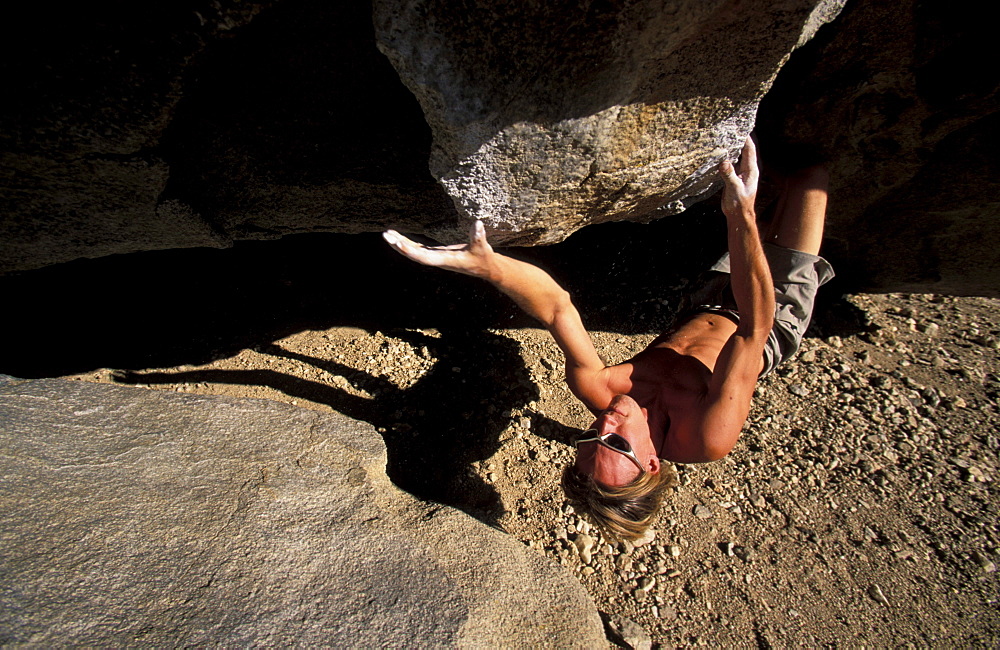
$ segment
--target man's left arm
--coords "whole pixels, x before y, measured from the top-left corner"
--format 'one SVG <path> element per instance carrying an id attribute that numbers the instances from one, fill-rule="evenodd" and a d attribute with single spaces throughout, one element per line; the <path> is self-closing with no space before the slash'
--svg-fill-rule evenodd
<path id="1" fill-rule="evenodd" d="M 488 244 L 483 222 L 477 221 L 472 224 L 468 244 L 448 246 L 423 246 L 394 231 L 386 231 L 383 236 L 398 252 L 415 262 L 480 278 L 489 282 L 512 299 L 528 314 L 539 321 L 550 333 L 565 355 L 566 361 L 566 380 L 572 392 L 591 410 L 603 410 L 613 396 L 608 385 L 608 370 L 598 354 L 569 295 L 548 273 L 534 265 L 499 254 Z"/>

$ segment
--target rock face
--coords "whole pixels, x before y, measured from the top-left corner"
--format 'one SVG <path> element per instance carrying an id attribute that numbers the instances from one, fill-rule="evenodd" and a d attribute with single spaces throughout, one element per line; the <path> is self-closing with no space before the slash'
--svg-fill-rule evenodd
<path id="1" fill-rule="evenodd" d="M 714 165 L 723 154 L 732 156 L 755 121 L 774 157 L 782 144 L 817 146 L 833 167 L 829 233 L 839 275 L 863 289 L 995 294 L 1000 290 L 1000 261 L 992 244 L 1000 232 L 994 153 L 1000 143 L 997 108 L 1000 73 L 976 62 L 992 60 L 990 24 L 936 3 L 879 3 L 803 0 L 751 3 L 723 0 L 605 0 L 592 2 L 393 0 L 219 0 L 189 0 L 146 7 L 103 4 L 52 9 L 41 2 L 22 9 L 32 15 L 0 25 L 0 69 L 7 91 L 0 107 L 0 273 L 115 253 L 183 247 L 226 247 L 235 241 L 313 232 L 374 232 L 390 227 L 454 242 L 464 236 L 467 217 L 484 218 L 494 243 L 531 245 L 558 241 L 589 223 L 666 218 L 713 193 Z"/>
<path id="2" fill-rule="evenodd" d="M 1000 292 L 1000 177 L 995 152 L 1000 150 L 1000 70 L 978 63 L 994 58 L 990 24 L 941 3 L 908 2 L 851 2 L 835 23 L 795 54 L 761 107 L 761 128 L 791 146 L 806 144 L 831 161 L 830 233 L 839 245 L 837 253 L 842 262 L 837 273 L 850 274 L 863 286 L 880 290 L 996 295 Z"/>
<path id="3" fill-rule="evenodd" d="M 615 219 L 645 220 L 677 212 L 713 191 L 712 166 L 724 152 L 734 153 L 752 125 L 757 104 L 789 53 L 838 12 L 843 0 L 787 0 L 743 10 L 721 0 L 646 0 L 636 3 L 554 3 L 530 0 L 507 3 L 388 2 L 296 0 L 244 2 L 227 0 L 207 6 L 195 1 L 134 10 L 114 5 L 51 12 L 40 4 L 33 19 L 7 22 L 0 70 L 9 82 L 11 100 L 0 109 L 1 272 L 114 253 L 178 247 L 227 246 L 234 240 L 319 231 L 371 232 L 390 226 L 448 239 L 465 235 L 461 214 L 486 218 L 496 242 L 530 244 L 558 241 L 585 224 Z"/>
<path id="4" fill-rule="evenodd" d="M 77 258 L 160 248 L 226 245 L 232 240 L 187 204 L 163 195 L 172 170 L 161 149 L 164 134 L 174 119 L 185 89 L 185 77 L 190 63 L 211 42 L 231 36 L 248 23 L 267 4 L 223 2 L 212 12 L 172 11 L 164 6 L 131 8 L 107 3 L 89 7 L 62 7 L 57 11 L 44 4 L 29 6 L 21 20 L 4 22 L 1 69 L 8 91 L 0 113 L 0 238 L 3 242 L 0 271 L 35 267 Z"/>
<path id="5" fill-rule="evenodd" d="M 379 46 L 420 102 L 435 137 L 429 166 L 464 215 L 484 220 L 497 242 L 528 244 L 556 242 L 586 224 L 612 220 L 647 220 L 679 212 L 717 190 L 715 167 L 722 156 L 736 156 L 754 123 L 757 105 L 791 51 L 811 38 L 818 27 L 836 16 L 844 2 L 836 0 L 787 0 L 739 8 L 726 0 L 651 0 L 587 3 L 526 1 L 499 4 L 485 0 L 457 4 L 438 0 L 376 0 L 375 19 Z"/>
<path id="6" fill-rule="evenodd" d="M 7 380 L 0 384 L 0 436 L 3 446 L 0 539 L 5 565 L 0 577 L 0 642 L 5 644 L 62 645 L 248 645 L 594 647 L 606 645 L 599 616 L 580 585 L 568 573 L 499 532 L 449 508 L 420 502 L 395 488 L 384 475 L 385 447 L 371 427 L 335 414 L 325 415 L 266 401 L 198 397 L 55 380 Z"/>

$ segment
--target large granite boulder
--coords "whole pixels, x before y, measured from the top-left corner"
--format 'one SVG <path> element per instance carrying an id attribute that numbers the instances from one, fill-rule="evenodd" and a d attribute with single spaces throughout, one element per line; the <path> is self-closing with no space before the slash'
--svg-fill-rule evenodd
<path id="1" fill-rule="evenodd" d="M 503 3 L 480 0 L 458 3 L 443 0 L 375 0 L 377 42 L 421 104 L 434 136 L 429 166 L 464 215 L 482 219 L 498 243 L 536 244 L 557 242 L 584 225 L 613 220 L 648 220 L 677 213 L 718 190 L 716 167 L 720 159 L 737 155 L 754 124 L 757 106 L 789 54 L 839 13 L 844 0 L 788 0 L 737 6 L 727 0 L 651 0 L 584 3 L 531 0 Z"/>
<path id="2" fill-rule="evenodd" d="M 69 4 L 54 10 L 45 2 L 21 7 L 27 15 L 0 25 L 0 75 L 5 81 L 5 100 L 0 105 L 0 273 L 116 253 L 186 247 L 226 247 L 235 240 L 269 238 L 301 232 L 375 232 L 392 223 L 405 230 L 453 231 L 457 219 L 451 201 L 427 170 L 430 134 L 417 103 L 375 44 L 369 1 L 329 2 L 317 0 L 222 0 L 208 4 L 194 1 L 125 5 L 118 3 Z"/>
<path id="3" fill-rule="evenodd" d="M 1000 233 L 994 153 L 1000 143 L 997 109 L 1000 72 L 979 62 L 992 60 L 990 23 L 937 2 L 856 2 L 818 0 L 736 3 L 713 0 L 558 1 L 323 0 L 189 0 L 175 3 L 27 4 L 22 19 L 0 24 L 0 71 L 7 91 L 0 107 L 0 273 L 115 253 L 181 247 L 225 247 L 235 241 L 313 232 L 373 232 L 389 227 L 454 241 L 464 235 L 466 218 L 483 217 L 495 242 L 528 245 L 558 241 L 587 223 L 667 217 L 712 193 L 716 160 L 734 153 L 755 119 L 772 158 L 782 155 L 778 143 L 816 147 L 834 170 L 827 253 L 837 259 L 839 276 L 862 288 L 996 294 L 1000 289 L 1000 260 L 991 244 Z"/>
<path id="4" fill-rule="evenodd" d="M 36 267 L 77 258 L 163 248 L 228 245 L 232 239 L 186 203 L 164 194 L 172 171 L 163 147 L 164 134 L 174 121 L 181 100 L 190 86 L 189 71 L 210 44 L 233 37 L 270 3 L 223 0 L 212 5 L 179 7 L 164 3 L 125 4 L 119 3 L 64 4 L 56 8 L 45 2 L 23 5 L 18 20 L 5 20 L 0 28 L 0 74 L 4 80 L 5 94 L 0 111 L 0 272 Z"/>
<path id="5" fill-rule="evenodd" d="M 618 219 L 646 220 L 678 212 L 713 191 L 715 162 L 736 150 L 753 124 L 756 105 L 791 52 L 836 14 L 844 0 L 785 0 L 740 7 L 718 0 L 643 0 L 639 2 L 566 3 L 537 0 L 460 3 L 368 0 L 331 3 L 318 0 L 222 0 L 211 5 L 193 1 L 180 3 L 71 5 L 54 12 L 43 2 L 25 8 L 35 16 L 5 23 L 0 68 L 8 94 L 0 113 L 0 272 L 136 250 L 229 245 L 232 241 L 307 232 L 370 232 L 392 227 L 448 239 L 465 235 L 464 217 L 483 216 L 497 242 L 532 244 L 558 241 L 585 224 Z"/>
<path id="6" fill-rule="evenodd" d="M 421 502 L 394 487 L 385 476 L 385 447 L 371 426 L 334 414 L 326 415 L 268 401 L 195 396 L 59 380 L 7 380 L 0 383 L 0 508 L 4 514 L 0 526 L 0 644 L 53 645 L 431 647 L 459 645 L 485 647 L 605 647 L 600 616 L 580 585 L 566 571 L 503 534 L 449 507 Z"/>

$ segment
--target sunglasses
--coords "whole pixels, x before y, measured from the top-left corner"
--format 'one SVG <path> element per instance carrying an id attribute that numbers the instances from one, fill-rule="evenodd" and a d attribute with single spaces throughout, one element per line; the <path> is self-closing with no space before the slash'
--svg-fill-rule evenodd
<path id="1" fill-rule="evenodd" d="M 627 457 L 639 468 L 641 475 L 647 472 L 637 457 L 630 444 L 625 438 L 616 433 L 610 432 L 601 436 L 596 429 L 589 429 L 581 433 L 581 437 L 577 439 L 575 444 L 577 449 L 581 443 L 596 442 L 600 445 Z"/>

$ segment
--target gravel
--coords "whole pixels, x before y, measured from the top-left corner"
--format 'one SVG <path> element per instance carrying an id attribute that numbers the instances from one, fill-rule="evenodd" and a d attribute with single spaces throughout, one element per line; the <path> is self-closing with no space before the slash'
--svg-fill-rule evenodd
<path id="1" fill-rule="evenodd" d="M 298 332 L 259 350 L 250 349 L 203 366 L 159 369 L 159 379 L 137 377 L 135 382 L 166 390 L 294 399 L 278 385 L 214 381 L 200 370 L 267 370 L 321 385 L 326 392 L 297 391 L 298 405 L 325 411 L 342 403 L 330 400 L 329 391 L 361 404 L 376 398 L 379 413 L 357 409 L 396 440 L 416 440 L 434 430 L 435 410 L 462 403 L 457 421 L 495 426 L 483 455 L 466 464 L 438 498 L 503 529 L 576 574 L 604 613 L 626 625 L 635 645 L 737 647 L 841 646 L 994 647 L 1000 644 L 1000 528 L 1000 489 L 1000 300 L 916 294 L 851 295 L 817 319 L 797 358 L 761 382 L 741 440 L 729 457 L 709 465 L 677 466 L 681 485 L 663 509 L 652 538 L 637 546 L 604 538 L 566 505 L 557 486 L 562 466 L 571 461 L 573 428 L 587 427 L 592 419 L 565 387 L 560 353 L 546 333 L 532 328 L 490 329 L 480 349 L 452 361 L 441 354 L 441 331 L 383 332 L 340 327 Z M 597 348 L 612 364 L 628 358 L 656 336 L 595 330 Z M 469 386 L 469 395 L 438 393 L 438 403 L 408 403 L 406 393 L 447 369 L 449 387 Z M 423 447 L 414 442 L 402 459 L 425 471 L 434 463 L 415 457 Z M 76 376 L 93 381 L 114 381 L 112 368 Z M 307 359 L 334 359 L 338 365 L 324 367 Z"/>

